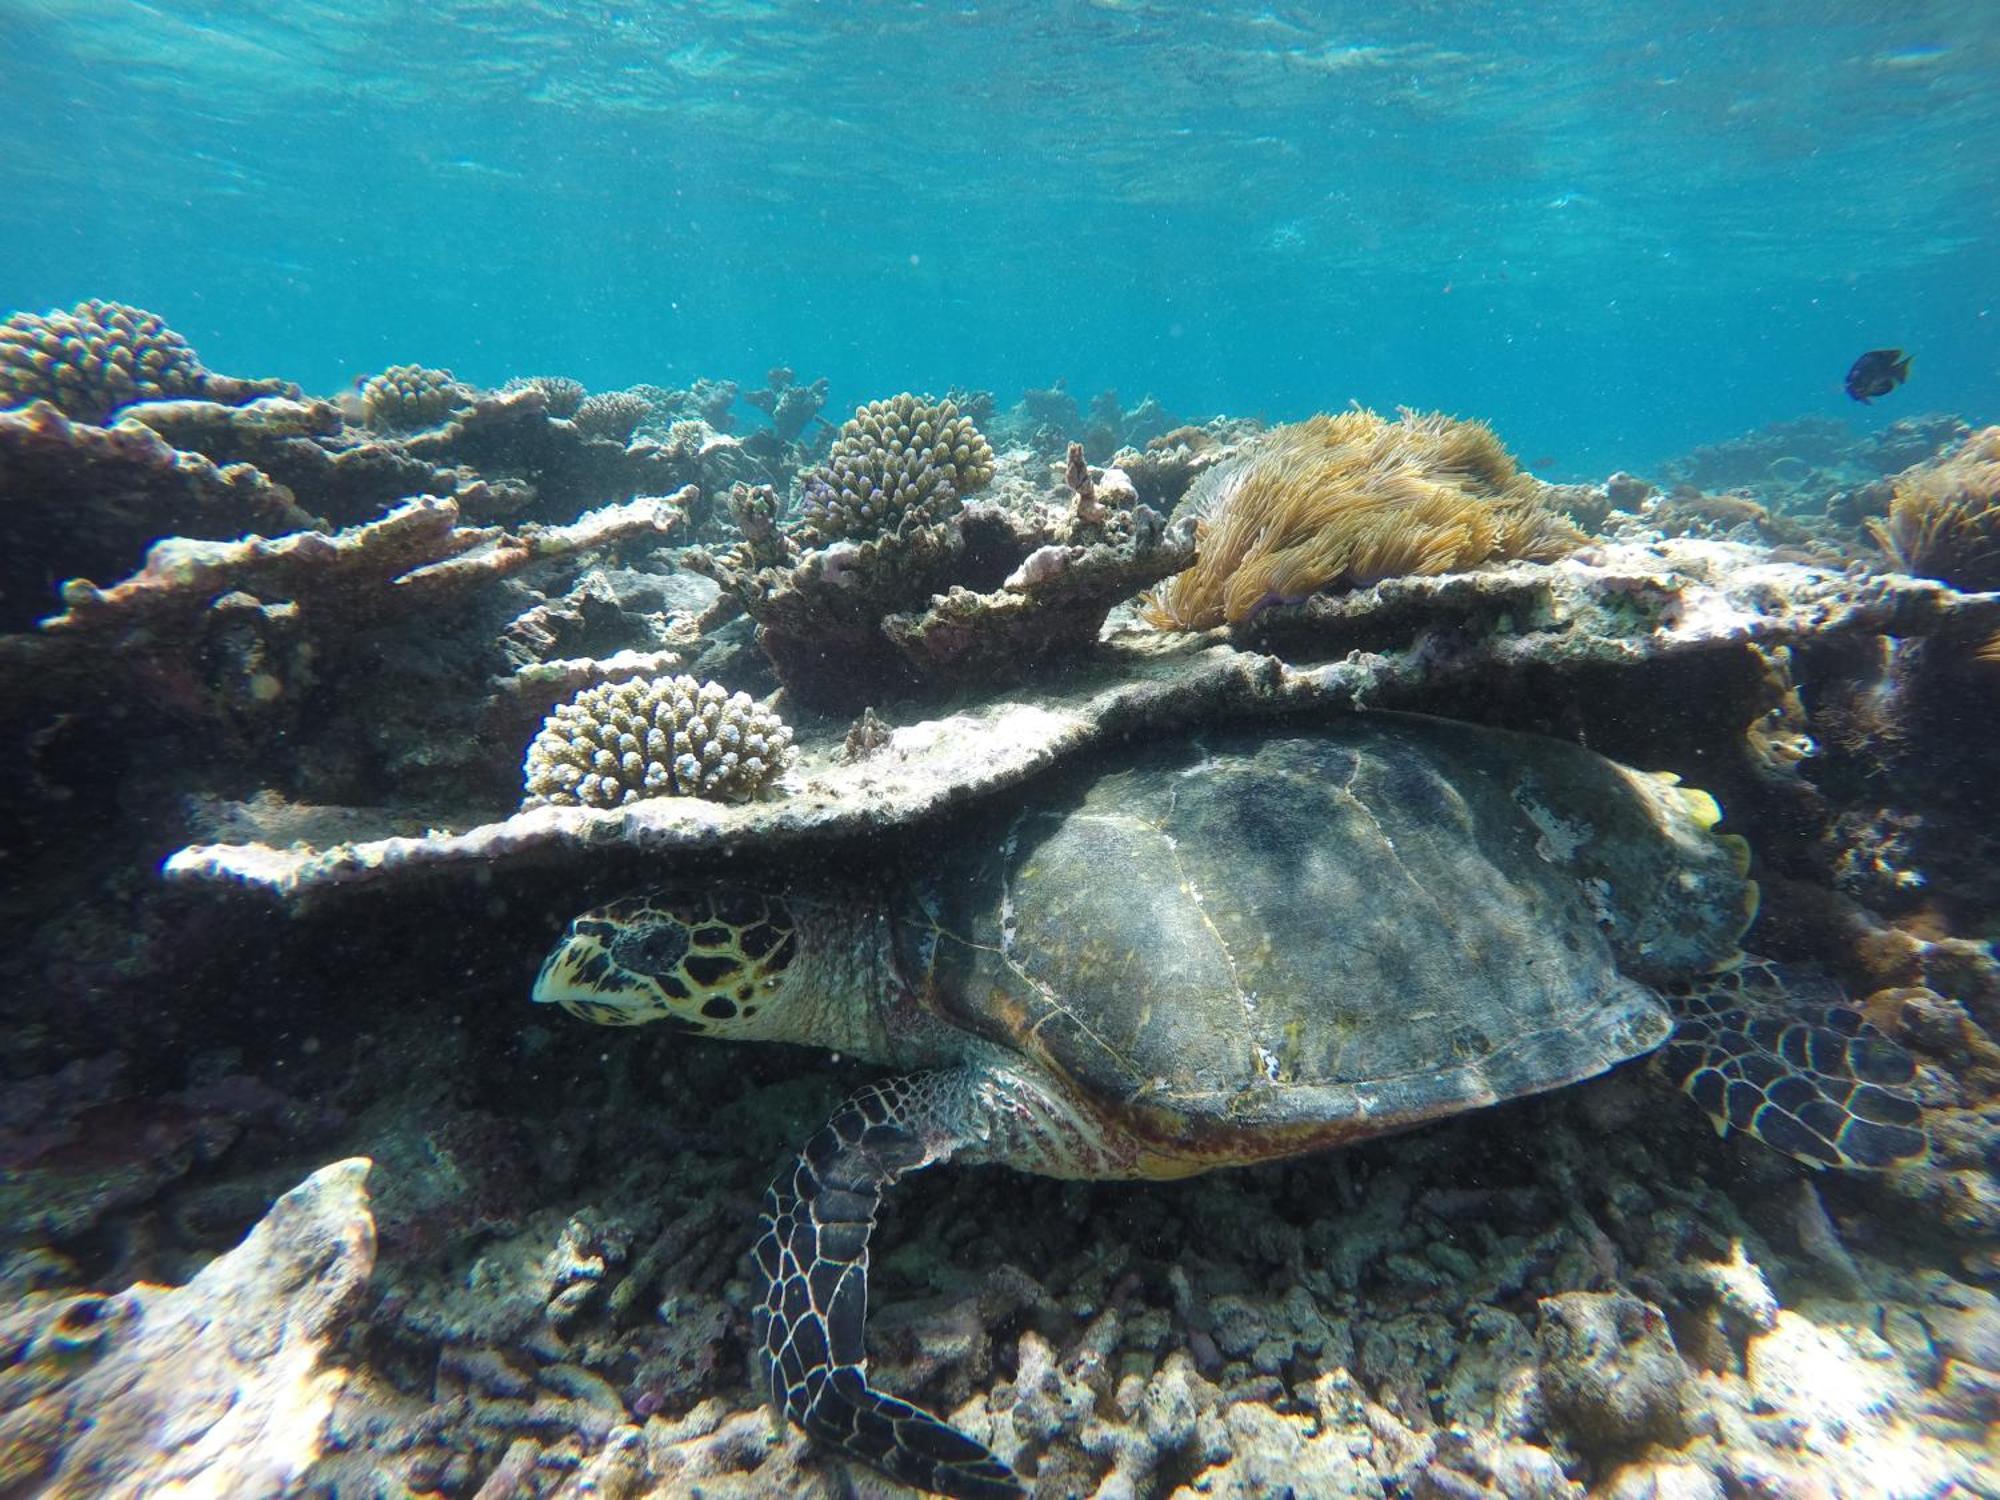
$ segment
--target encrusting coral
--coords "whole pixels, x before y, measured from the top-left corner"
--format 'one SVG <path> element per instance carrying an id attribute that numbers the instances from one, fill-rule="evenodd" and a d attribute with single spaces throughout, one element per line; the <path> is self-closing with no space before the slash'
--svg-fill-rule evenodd
<path id="1" fill-rule="evenodd" d="M 392 366 L 362 383 L 361 399 L 367 422 L 375 430 L 387 432 L 410 432 L 436 425 L 469 400 L 471 393 L 456 381 L 450 371 L 411 365 Z"/>
<path id="2" fill-rule="evenodd" d="M 844 537 L 860 539 L 893 534 L 911 525 L 928 525 L 956 513 L 963 498 L 988 483 L 994 472 L 993 451 L 985 438 L 949 399 L 938 404 L 906 392 L 891 399 L 864 404 L 841 428 L 824 467 L 806 478 L 798 540 L 813 548 Z"/>
<path id="3" fill-rule="evenodd" d="M 192 347 L 153 313 L 115 301 L 87 299 L 68 312 L 52 310 L 45 314 L 17 313 L 0 322 L 0 409 L 22 406 L 36 399 L 47 400 L 72 419 L 101 424 L 112 411 L 131 402 L 201 394 L 206 374 Z"/>
<path id="4" fill-rule="evenodd" d="M 1908 469 L 1894 481 L 1894 496 L 1887 520 L 1868 519 L 1870 534 L 1897 568 L 1915 575 L 1933 577 L 1969 593 L 2000 589 L 2000 426 L 1990 426 L 1972 434 L 1958 450 L 1939 463 Z"/>
<path id="5" fill-rule="evenodd" d="M 1242 623 L 1270 604 L 1296 602 L 1328 587 L 1361 587 L 1388 577 L 1458 571 L 1492 560 L 1544 560 L 1565 554 L 1581 542 L 1583 533 L 1540 501 L 1540 483 L 1523 473 L 1486 424 L 1403 410 L 1395 423 L 1363 408 L 1278 428 L 1242 462 L 1216 471 L 1202 502 L 1198 561 L 1146 598 L 1141 615 L 1155 628 L 1196 630 Z"/>
<path id="6" fill-rule="evenodd" d="M 607 684 L 585 690 L 550 714 L 528 750 L 524 767 L 527 808 L 553 804 L 613 808 L 654 796 L 696 796 L 723 801 L 745 800 L 756 795 L 783 771 L 792 759 L 791 731 L 776 715 L 756 707 L 746 693 L 730 694 L 718 684 L 681 676 Z"/>

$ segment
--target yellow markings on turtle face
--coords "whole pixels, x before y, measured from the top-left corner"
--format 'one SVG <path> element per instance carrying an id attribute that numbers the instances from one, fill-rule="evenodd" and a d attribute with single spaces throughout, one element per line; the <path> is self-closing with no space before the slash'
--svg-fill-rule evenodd
<path id="1" fill-rule="evenodd" d="M 1680 794 L 1683 805 L 1690 818 L 1704 831 L 1711 830 L 1723 820 L 1724 813 L 1718 801 L 1710 794 L 1697 788 L 1680 788 Z"/>
<path id="2" fill-rule="evenodd" d="M 723 887 L 624 898 L 578 917 L 545 963 L 532 993 L 537 1002 L 558 1004 L 579 1017 L 600 1024 L 629 1025 L 669 1018 L 695 1030 L 714 1031 L 754 1017 L 779 988 L 781 977 L 797 953 L 798 937 L 790 912 L 782 899 Z"/>

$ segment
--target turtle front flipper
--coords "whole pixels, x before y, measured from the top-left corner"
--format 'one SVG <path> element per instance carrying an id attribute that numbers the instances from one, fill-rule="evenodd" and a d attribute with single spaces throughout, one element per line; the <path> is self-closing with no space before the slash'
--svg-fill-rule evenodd
<path id="1" fill-rule="evenodd" d="M 1922 1156 L 1928 1148 L 1919 1105 L 1910 1087 L 1916 1070 L 1910 1056 L 1870 1024 L 1832 982 L 1804 970 L 1748 959 L 1738 968 L 1669 990 L 1667 998 L 1676 1020 L 1676 1031 L 1657 1056 L 1661 1070 L 1708 1114 L 1720 1134 L 1741 1129 L 1808 1166 L 1877 1170 Z"/>
<path id="2" fill-rule="evenodd" d="M 766 1284 L 755 1314 L 755 1332 L 772 1400 L 800 1429 L 899 1481 L 963 1500 L 1010 1500 L 1023 1492 L 1012 1470 L 982 1445 L 911 1403 L 880 1392 L 867 1383 L 864 1338 L 867 1302 L 868 1241 L 883 1191 L 905 1173 L 947 1158 L 964 1137 L 962 1123 L 977 1091 L 966 1072 L 917 1074 L 866 1088 L 844 1102 L 767 1191 L 755 1255 Z"/>

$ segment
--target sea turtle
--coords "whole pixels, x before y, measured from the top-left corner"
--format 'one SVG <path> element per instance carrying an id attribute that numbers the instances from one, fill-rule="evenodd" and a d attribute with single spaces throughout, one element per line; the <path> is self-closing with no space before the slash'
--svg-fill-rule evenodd
<path id="1" fill-rule="evenodd" d="M 720 884 L 635 895 L 578 917 L 542 969 L 533 995 L 602 1024 L 664 1022 L 707 1035 L 814 1043 L 908 1070 L 847 1100 L 769 1189 L 754 1255 L 762 1279 L 756 1335 L 772 1401 L 806 1431 L 903 1482 L 966 1498 L 1018 1494 L 1012 1470 L 974 1439 L 867 1382 L 864 1340 L 868 1243 L 882 1192 L 903 1173 L 956 1156 L 1062 1177 L 1170 1178 L 1332 1146 L 1568 1084 L 1660 1047 L 1665 1068 L 1714 1118 L 1814 1164 L 1882 1165 L 1924 1149 L 1906 1056 L 1839 1004 L 1794 1005 L 1776 970 L 1743 963 L 1737 945 L 1756 904 L 1743 840 L 1712 831 L 1721 814 L 1710 797 L 1564 742 L 1405 715 L 1362 713 L 1325 725 L 1227 729 L 1126 750 L 1109 764 L 1059 775 L 986 821 L 933 844 L 910 868 L 770 891 Z"/>

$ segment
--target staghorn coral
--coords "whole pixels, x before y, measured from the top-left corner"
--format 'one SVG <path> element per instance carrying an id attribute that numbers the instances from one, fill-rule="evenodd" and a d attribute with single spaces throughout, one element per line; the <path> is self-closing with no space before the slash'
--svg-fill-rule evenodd
<path id="1" fill-rule="evenodd" d="M 456 409 L 470 400 L 472 392 L 457 382 L 450 371 L 411 365 L 392 366 L 363 382 L 361 394 L 362 407 L 368 426 L 382 432 L 413 432 L 440 424 Z"/>
<path id="2" fill-rule="evenodd" d="M 509 379 L 501 389 L 504 394 L 526 389 L 539 391 L 544 397 L 546 411 L 552 416 L 563 419 L 573 419 L 586 399 L 586 389 L 581 382 L 563 376 L 532 376 Z"/>
<path id="3" fill-rule="evenodd" d="M 698 796 L 721 801 L 745 800 L 758 794 L 787 767 L 792 757 L 791 730 L 774 715 L 756 707 L 746 693 L 729 694 L 718 684 L 683 675 L 588 688 L 550 714 L 528 750 L 524 767 L 527 808 L 553 804 L 611 808 L 655 796 Z"/>
<path id="4" fill-rule="evenodd" d="M 652 405 L 644 396 L 630 391 L 593 394 L 585 399 L 576 410 L 574 419 L 577 425 L 586 435 L 613 440 L 623 444 L 629 442 L 637 429 L 652 413 Z"/>
<path id="5" fill-rule="evenodd" d="M 1361 587 L 1391 576 L 1452 572 L 1500 559 L 1548 559 L 1578 546 L 1583 534 L 1541 503 L 1539 482 L 1521 473 L 1490 428 L 1481 423 L 1403 410 L 1396 423 L 1359 408 L 1277 429 L 1242 462 L 1220 471 L 1195 492 L 1201 521 L 1198 561 L 1145 599 L 1141 617 L 1158 629 L 1203 629 L 1245 622 L 1270 603 L 1295 602 L 1327 587 Z"/>
<path id="6" fill-rule="evenodd" d="M 1915 575 L 1937 578 L 1961 590 L 1981 592 L 2000 589 L 2000 426 L 1990 426 L 1973 434 L 1957 451 L 1937 464 L 1909 469 L 1894 480 L 1894 496 L 1887 520 L 1868 519 L 1869 533 L 1897 568 Z"/>
<path id="7" fill-rule="evenodd" d="M 207 375 L 191 346 L 153 313 L 118 302 L 88 298 L 68 312 L 52 310 L 44 314 L 17 313 L 0 323 L 0 409 L 19 407 L 38 399 L 49 401 L 70 418 L 100 424 L 115 410 L 131 402 L 201 394 Z"/>
<path id="8" fill-rule="evenodd" d="M 985 485 L 993 475 L 993 452 L 986 439 L 949 399 L 938 404 L 905 392 L 889 400 L 867 403 L 840 429 L 825 466 L 806 479 L 799 539 L 812 548 L 843 538 L 872 538 L 939 521 L 957 512 L 963 497 Z"/>

